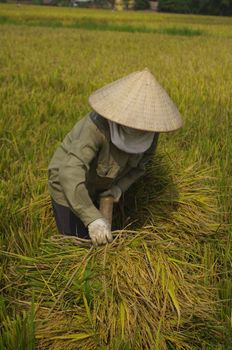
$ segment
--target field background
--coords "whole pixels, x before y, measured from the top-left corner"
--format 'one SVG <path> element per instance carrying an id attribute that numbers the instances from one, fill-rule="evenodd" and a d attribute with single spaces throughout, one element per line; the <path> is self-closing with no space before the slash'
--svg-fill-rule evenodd
<path id="1" fill-rule="evenodd" d="M 15 302 L 17 293 L 16 288 L 23 288 L 20 278 L 20 273 L 16 273 L 15 266 L 36 255 L 44 239 L 55 233 L 55 227 L 49 208 L 46 182 L 48 161 L 63 137 L 84 114 L 89 111 L 88 96 L 99 87 L 134 71 L 148 67 L 174 100 L 183 116 L 184 128 L 176 133 L 160 135 L 159 154 L 165 155 L 177 169 L 184 169 L 196 164 L 198 169 L 207 171 L 207 181 L 214 190 L 214 197 L 217 201 L 219 210 L 220 234 L 207 242 L 199 249 L 197 239 L 192 248 L 193 252 L 203 254 L 200 258 L 208 270 L 204 283 L 210 283 L 216 291 L 218 308 L 217 318 L 220 330 L 224 335 L 215 344 L 211 341 L 192 349 L 231 349 L 231 307 L 232 303 L 231 256 L 232 143 L 231 139 L 232 111 L 232 18 L 130 12 L 118 13 L 109 11 L 9 5 L 0 5 L 0 103 L 1 181 L 0 188 L 2 265 L 1 269 L 2 293 L 0 307 L 0 318 L 4 334 L 2 348 L 9 349 L 33 349 L 34 329 L 30 328 L 31 340 L 18 345 L 19 339 L 28 332 L 30 320 L 22 315 L 19 305 Z M 198 337 L 203 343 L 204 334 Z"/>

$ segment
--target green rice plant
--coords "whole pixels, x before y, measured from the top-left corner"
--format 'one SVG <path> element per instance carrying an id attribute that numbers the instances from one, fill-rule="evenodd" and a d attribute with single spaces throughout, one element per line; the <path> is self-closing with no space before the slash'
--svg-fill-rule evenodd
<path id="1" fill-rule="evenodd" d="M 160 28 L 159 31 L 161 33 L 172 35 L 192 36 L 198 36 L 204 34 L 204 33 L 202 30 L 198 29 L 193 29 L 189 27 L 162 27 L 164 28 Z"/>
<path id="2" fill-rule="evenodd" d="M 34 319 L 34 314 L 33 301 L 32 303 L 31 310 L 26 312 L 25 310 L 14 315 L 11 319 L 6 313 L 5 316 L 1 321 L 1 329 L 0 348 L 3 350 L 15 349 L 20 350 L 32 350 L 35 348 Z M 3 299 L 2 302 L 3 304 Z"/>
<path id="3" fill-rule="evenodd" d="M 0 24 L 17 25 L 22 25 L 33 26 L 58 28 L 63 27 L 69 28 L 84 29 L 94 31 L 108 31 L 140 33 L 158 33 L 171 35 L 192 36 L 204 35 L 206 33 L 202 30 L 198 29 L 193 29 L 190 27 L 165 27 L 155 28 L 132 24 L 131 25 L 124 23 L 113 23 L 104 19 L 100 21 L 92 18 L 81 18 L 77 21 L 73 21 L 69 23 L 64 23 L 55 19 L 49 19 L 49 20 L 41 18 L 33 18 L 29 20 L 27 18 L 26 22 L 13 18 L 5 16 L 0 16 Z"/>

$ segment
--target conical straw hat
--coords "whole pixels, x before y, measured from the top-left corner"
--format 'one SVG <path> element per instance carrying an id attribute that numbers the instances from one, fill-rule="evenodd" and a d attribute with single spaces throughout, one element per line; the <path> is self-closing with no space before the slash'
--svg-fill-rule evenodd
<path id="1" fill-rule="evenodd" d="M 168 95 L 148 69 L 135 72 L 127 76 L 113 82 L 94 92 L 89 98 L 89 102 L 91 106 L 97 113 L 110 120 L 128 127 L 146 131 L 159 132 L 166 132 L 176 130 L 182 126 L 182 121 L 181 116 L 176 106 Z"/>

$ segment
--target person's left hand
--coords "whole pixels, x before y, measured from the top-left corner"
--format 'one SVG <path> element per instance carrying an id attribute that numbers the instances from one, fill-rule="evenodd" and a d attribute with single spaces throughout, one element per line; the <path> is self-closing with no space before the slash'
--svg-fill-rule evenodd
<path id="1" fill-rule="evenodd" d="M 116 185 L 113 185 L 110 189 L 105 191 L 100 194 L 101 197 L 112 196 L 114 200 L 114 203 L 120 202 L 119 201 L 122 194 L 122 191 L 120 187 Z"/>

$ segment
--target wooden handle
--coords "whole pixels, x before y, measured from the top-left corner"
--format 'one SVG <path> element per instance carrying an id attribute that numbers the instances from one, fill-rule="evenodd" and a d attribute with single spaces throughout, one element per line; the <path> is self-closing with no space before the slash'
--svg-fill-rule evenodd
<path id="1" fill-rule="evenodd" d="M 105 197 L 100 197 L 100 211 L 104 218 L 107 219 L 110 224 L 110 226 L 112 225 L 112 221 L 113 209 L 114 198 L 112 196 L 109 196 Z"/>

